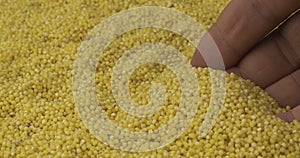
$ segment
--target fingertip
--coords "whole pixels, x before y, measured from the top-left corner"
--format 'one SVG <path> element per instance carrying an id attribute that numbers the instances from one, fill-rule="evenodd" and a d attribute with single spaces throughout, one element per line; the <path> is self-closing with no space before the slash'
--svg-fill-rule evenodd
<path id="1" fill-rule="evenodd" d="M 207 66 L 203 63 L 205 63 L 200 53 L 196 50 L 191 61 L 191 65 L 194 67 L 205 67 Z"/>
<path id="2" fill-rule="evenodd" d="M 290 111 L 288 112 L 280 113 L 276 115 L 278 117 L 284 121 L 289 123 L 293 121 L 295 119 L 291 112 Z"/>
<path id="3" fill-rule="evenodd" d="M 295 120 L 300 121 L 300 105 L 299 105 L 291 110 L 291 114 L 292 114 Z"/>

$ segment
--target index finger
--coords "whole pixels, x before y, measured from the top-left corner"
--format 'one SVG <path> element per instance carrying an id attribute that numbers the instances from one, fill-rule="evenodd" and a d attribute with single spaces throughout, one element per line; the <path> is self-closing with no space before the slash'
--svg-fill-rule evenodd
<path id="1" fill-rule="evenodd" d="M 260 41 L 277 26 L 299 8 L 300 8 L 300 1 L 298 0 L 232 0 L 224 10 L 215 24 L 209 29 L 208 34 L 213 38 L 203 38 L 203 40 L 212 40 L 210 41 L 200 41 L 198 48 L 201 52 L 207 54 L 205 55 L 213 54 L 212 51 L 218 51 L 216 50 L 211 50 L 207 49 L 207 43 L 215 43 L 222 54 L 223 58 L 226 68 L 229 68 L 235 65 L 254 45 Z M 192 65 L 198 67 L 205 67 L 206 64 L 199 52 L 196 52 L 192 60 Z M 202 52 L 203 49 L 206 52 Z"/>

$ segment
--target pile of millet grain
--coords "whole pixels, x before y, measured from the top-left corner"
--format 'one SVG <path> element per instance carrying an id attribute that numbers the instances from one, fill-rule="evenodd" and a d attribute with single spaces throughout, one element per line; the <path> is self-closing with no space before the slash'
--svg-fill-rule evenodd
<path id="1" fill-rule="evenodd" d="M 249 81 L 241 79 L 233 74 L 226 74 L 226 83 L 227 91 L 223 110 L 212 130 L 204 137 L 199 136 L 199 128 L 206 114 L 211 94 L 209 69 L 193 69 L 198 77 L 199 86 L 201 86 L 199 106 L 196 116 L 188 129 L 178 138 L 173 142 L 159 149 L 147 152 L 136 153 L 117 150 L 103 143 L 90 133 L 81 120 L 78 114 L 73 97 L 72 80 L 74 62 L 78 48 L 89 32 L 95 26 L 113 14 L 132 8 L 142 6 L 160 6 L 177 9 L 194 18 L 207 29 L 211 26 L 228 2 L 227 0 L 182 0 L 162 1 L 134 0 L 126 1 L 112 0 L 93 1 L 65 0 L 39 1 L 35 0 L 11 1 L 2 0 L 0 4 L 0 118 L 0 157 L 129 157 L 271 157 L 286 157 L 297 158 L 300 154 L 300 122 L 285 123 L 274 115 L 289 110 L 279 108 L 277 103 L 262 90 Z M 140 66 L 131 76 L 129 87 L 132 99 L 141 106 L 150 102 L 148 92 L 151 82 L 161 83 L 167 90 L 168 98 L 163 107 L 157 114 L 146 118 L 131 117 L 119 108 L 111 94 L 110 78 L 112 69 L 125 50 L 147 42 L 159 42 L 174 46 L 179 50 L 190 60 L 194 52 L 194 48 L 186 39 L 169 31 L 151 28 L 133 30 L 124 34 L 112 43 L 99 60 L 95 79 L 98 99 L 109 118 L 123 127 L 136 131 L 148 131 L 158 128 L 172 120 L 178 107 L 181 90 L 179 80 L 173 72 L 164 65 L 151 63 Z"/>

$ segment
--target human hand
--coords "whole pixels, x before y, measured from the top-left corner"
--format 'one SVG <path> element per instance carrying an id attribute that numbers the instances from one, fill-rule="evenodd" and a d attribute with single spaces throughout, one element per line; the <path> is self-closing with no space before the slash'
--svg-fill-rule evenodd
<path id="1" fill-rule="evenodd" d="M 282 106 L 290 105 L 293 109 L 286 113 L 278 114 L 279 117 L 288 122 L 295 120 L 300 121 L 300 10 L 300 0 L 232 0 L 224 10 L 215 24 L 210 28 L 208 32 L 201 41 L 198 48 L 202 53 L 207 54 L 211 61 L 215 57 L 209 56 L 209 52 L 216 51 L 220 51 L 222 55 L 226 69 L 226 71 L 234 73 L 244 78 L 252 81 L 265 90 Z M 207 66 L 203 58 L 199 52 L 195 52 L 191 64 L 196 67 L 203 67 Z M 213 68 L 219 68 L 216 62 L 215 65 L 209 66 Z M 213 43 L 218 47 L 212 47 Z M 280 23 L 281 25 L 277 28 Z"/>

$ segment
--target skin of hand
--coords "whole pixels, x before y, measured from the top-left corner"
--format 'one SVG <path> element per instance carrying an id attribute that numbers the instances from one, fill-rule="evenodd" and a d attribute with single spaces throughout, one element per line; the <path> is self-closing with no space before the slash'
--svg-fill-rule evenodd
<path id="1" fill-rule="evenodd" d="M 232 0 L 221 14 L 216 23 L 209 29 L 207 33 L 200 42 L 197 49 L 202 53 L 196 51 L 192 60 L 191 65 L 197 67 L 205 67 L 207 66 L 201 54 L 204 54 L 206 59 L 213 61 L 214 57 L 212 51 L 217 51 L 221 52 L 225 65 L 226 71 L 235 73 L 243 78 L 251 80 L 266 91 L 282 106 L 290 105 L 293 109 L 286 113 L 279 114 L 278 117 L 288 122 L 295 120 L 300 121 L 300 30 L 300 0 Z M 209 67 L 219 69 L 218 62 L 213 65 L 209 65 Z M 212 46 L 216 44 L 217 48 Z"/>

